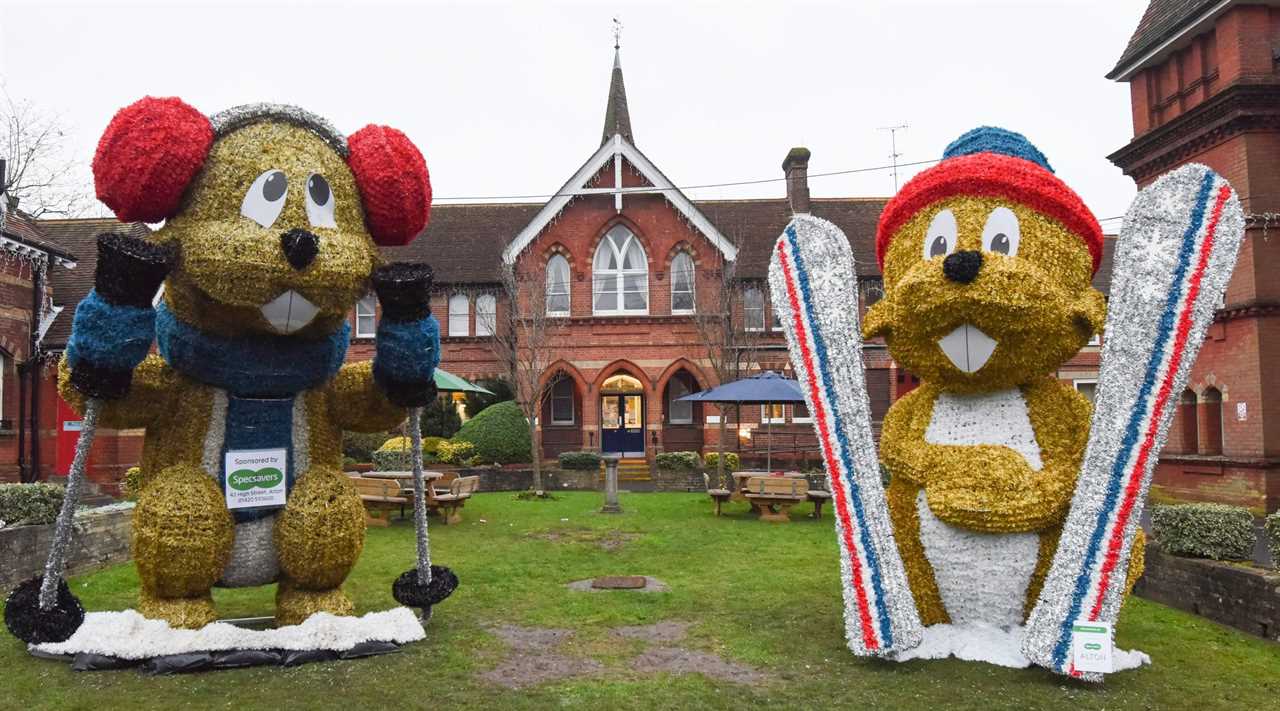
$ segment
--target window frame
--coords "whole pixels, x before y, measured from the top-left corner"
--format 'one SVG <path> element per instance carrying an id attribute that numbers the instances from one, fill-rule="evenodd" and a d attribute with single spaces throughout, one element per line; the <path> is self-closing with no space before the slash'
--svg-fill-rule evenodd
<path id="1" fill-rule="evenodd" d="M 694 401 L 679 402 L 679 406 L 688 406 L 688 417 L 677 419 L 674 415 L 678 397 L 682 397 L 694 392 L 684 380 L 678 377 L 673 377 L 667 383 L 667 425 L 693 425 L 695 420 Z M 676 393 L 675 386 L 682 388 L 682 392 Z"/>
<path id="2" fill-rule="evenodd" d="M 497 319 L 497 312 L 496 295 L 488 293 L 477 295 L 475 302 L 475 313 L 476 317 L 474 335 L 478 337 L 492 337 L 496 329 Z M 486 303 L 491 306 L 491 310 L 486 314 L 482 309 L 482 304 Z M 486 330 L 482 334 L 482 327 Z M 487 319 L 481 317 L 488 315 Z"/>
<path id="3" fill-rule="evenodd" d="M 781 424 L 786 424 L 786 410 L 785 403 L 769 403 L 760 405 L 760 423 L 772 425 Z M 766 408 L 777 408 L 780 415 L 775 417 L 767 413 Z"/>
<path id="4" fill-rule="evenodd" d="M 471 333 L 470 315 L 471 311 L 471 300 L 468 295 L 461 293 L 453 293 L 449 297 L 446 303 L 447 319 L 447 335 L 450 337 L 469 337 Z M 465 319 L 465 325 L 462 333 L 455 332 L 455 317 L 459 317 Z M 454 308 L 455 301 L 463 304 L 465 308 L 459 313 L 455 313 Z"/>
<path id="5" fill-rule="evenodd" d="M 572 271 L 567 258 L 562 254 L 554 254 L 547 260 L 546 271 L 546 281 L 544 297 L 546 301 L 546 315 L 554 317 L 566 317 L 570 316 L 572 305 L 571 293 Z M 563 263 L 564 275 L 564 286 L 565 308 L 561 310 L 552 310 L 551 297 L 561 295 L 551 293 L 553 265 L 557 267 Z"/>
<path id="6" fill-rule="evenodd" d="M 681 250 L 672 258 L 670 270 L 671 298 L 671 314 L 676 315 L 690 315 L 696 313 L 696 264 L 688 251 Z M 681 259 L 688 260 L 688 289 L 677 292 L 677 269 L 676 262 Z M 689 309 L 675 307 L 677 293 L 683 294 L 688 293 L 692 305 Z"/>
<path id="7" fill-rule="evenodd" d="M 650 314 L 649 274 L 648 255 L 638 236 L 623 224 L 615 224 L 605 234 L 596 247 L 596 251 L 592 256 L 592 315 L 597 316 L 625 316 L 646 315 Z M 611 292 L 616 295 L 615 309 L 602 309 L 598 307 L 598 297 L 603 291 L 598 287 L 604 279 L 614 279 L 614 288 Z M 633 242 L 638 249 L 643 267 L 623 268 L 626 256 Z M 627 293 L 642 293 L 644 300 L 644 307 L 628 310 L 625 306 Z M 627 292 L 626 287 L 627 277 L 642 277 L 643 290 L 639 292 Z M 606 248 L 614 258 L 615 269 L 602 268 L 598 266 L 602 252 Z M 615 234 L 626 234 L 619 246 L 614 239 Z"/>
<path id="8" fill-rule="evenodd" d="M 747 332 L 762 332 L 766 330 L 767 318 L 764 300 L 764 293 L 760 288 L 752 286 L 744 290 L 742 299 L 743 309 L 743 330 Z M 754 294 L 758 296 L 760 300 L 758 309 L 759 315 L 758 325 L 752 326 L 748 318 L 748 312 L 757 310 L 748 306 L 748 297 Z"/>
<path id="9" fill-rule="evenodd" d="M 557 426 L 576 425 L 575 387 L 572 378 L 563 375 L 553 383 L 548 397 L 549 405 L 550 425 Z M 556 389 L 560 387 L 563 382 L 568 388 L 569 419 L 565 420 L 556 418 L 556 398 L 563 400 L 565 396 L 556 394 Z"/>
<path id="10" fill-rule="evenodd" d="M 372 294 L 368 294 L 357 301 L 355 309 L 355 338 L 372 338 L 376 337 L 377 324 L 377 303 L 376 296 Z M 362 319 L 368 319 L 371 323 L 372 328 L 369 330 L 362 330 L 361 325 Z M 362 313 L 362 307 L 368 309 L 368 313 Z"/>
<path id="11" fill-rule="evenodd" d="M 813 421 L 812 413 L 810 412 L 805 417 L 800 417 L 796 415 L 796 409 L 799 407 L 805 407 L 807 411 L 807 403 L 801 402 L 793 403 L 791 407 L 792 408 L 791 421 L 794 424 L 811 424 Z"/>
<path id="12" fill-rule="evenodd" d="M 1072 379 L 1072 388 L 1078 392 L 1082 391 L 1078 385 L 1094 385 L 1094 396 L 1096 399 L 1098 381 L 1097 376 L 1093 378 L 1088 378 Z"/>

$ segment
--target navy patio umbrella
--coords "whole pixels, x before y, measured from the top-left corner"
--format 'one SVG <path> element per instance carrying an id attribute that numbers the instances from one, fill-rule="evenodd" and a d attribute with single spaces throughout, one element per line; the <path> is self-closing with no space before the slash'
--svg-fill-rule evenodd
<path id="1" fill-rule="evenodd" d="M 768 404 L 793 402 L 804 402 L 804 395 L 797 381 L 786 378 L 773 371 L 765 371 L 760 374 L 723 384 L 714 388 L 680 397 L 679 401 L 745 404 Z M 771 470 L 771 435 L 767 442 L 767 453 L 766 468 Z M 772 417 L 768 417 L 764 423 L 768 432 Z"/>

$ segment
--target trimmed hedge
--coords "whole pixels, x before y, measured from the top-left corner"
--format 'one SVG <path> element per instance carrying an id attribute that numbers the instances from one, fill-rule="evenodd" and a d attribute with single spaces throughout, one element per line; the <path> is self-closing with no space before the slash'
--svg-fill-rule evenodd
<path id="1" fill-rule="evenodd" d="M 561 469 L 589 471 L 592 470 L 599 470 L 602 462 L 600 455 L 592 451 L 578 451 L 576 452 L 565 452 L 558 455 L 558 464 Z"/>
<path id="2" fill-rule="evenodd" d="M 737 471 L 740 466 L 740 459 L 737 453 L 731 452 L 726 452 L 725 467 L 726 472 L 730 472 Z M 704 459 L 706 471 L 713 471 L 717 470 L 718 452 L 710 452 L 705 455 Z"/>
<path id="3" fill-rule="evenodd" d="M 375 471 L 408 471 L 412 466 L 412 459 L 410 445 L 410 438 L 397 436 L 387 439 L 377 450 L 372 453 L 372 460 Z"/>
<path id="4" fill-rule="evenodd" d="M 1265 520 L 1265 527 L 1268 537 L 1268 546 L 1271 554 L 1273 567 L 1280 569 L 1280 510 L 1268 516 Z"/>
<path id="5" fill-rule="evenodd" d="M 387 439 L 389 435 L 387 432 L 379 432 L 369 433 L 349 431 L 343 431 L 342 436 L 342 442 L 343 456 L 351 458 L 359 463 L 373 462 L 372 455 Z"/>
<path id="6" fill-rule="evenodd" d="M 658 467 L 665 470 L 684 470 L 688 471 L 700 469 L 702 465 L 702 459 L 698 452 L 693 451 L 662 452 L 656 455 L 655 460 Z"/>
<path id="7" fill-rule="evenodd" d="M 1154 536 L 1164 551 L 1178 556 L 1224 560 L 1246 560 L 1250 558 L 1255 544 L 1253 517 L 1249 510 L 1243 507 L 1212 503 L 1194 503 L 1175 505 L 1157 505 L 1151 510 Z"/>
<path id="8" fill-rule="evenodd" d="M 438 443 L 437 456 L 441 462 L 465 466 L 475 464 L 478 459 L 475 446 L 469 442 L 446 440 Z"/>
<path id="9" fill-rule="evenodd" d="M 479 461 L 486 464 L 529 463 L 531 444 L 528 423 L 523 413 L 514 401 L 506 401 L 489 406 L 465 423 L 453 438 L 454 442 L 468 442 L 474 445 Z"/>
<path id="10" fill-rule="evenodd" d="M 0 521 L 6 527 L 28 524 L 35 525 L 52 523 L 56 518 L 64 499 L 64 486 L 46 483 L 26 483 L 24 484 L 0 484 Z"/>

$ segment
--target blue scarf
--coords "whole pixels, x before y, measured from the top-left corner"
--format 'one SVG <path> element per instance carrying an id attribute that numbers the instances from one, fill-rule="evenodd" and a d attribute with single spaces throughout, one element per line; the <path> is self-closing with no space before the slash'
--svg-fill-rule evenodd
<path id="1" fill-rule="evenodd" d="M 329 337 L 314 340 L 285 336 L 257 335 L 241 338 L 228 338 L 205 333 L 178 319 L 162 302 L 156 309 L 156 337 L 161 357 L 178 372 L 199 382 L 223 389 L 236 396 L 254 398 L 276 398 L 287 397 L 316 386 L 333 377 L 343 364 L 349 343 L 350 325 L 346 322 Z"/>

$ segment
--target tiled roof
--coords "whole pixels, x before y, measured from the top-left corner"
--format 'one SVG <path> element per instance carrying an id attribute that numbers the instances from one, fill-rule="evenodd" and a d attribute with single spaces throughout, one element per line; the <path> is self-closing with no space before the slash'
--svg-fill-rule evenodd
<path id="1" fill-rule="evenodd" d="M 11 210 L 5 214 L 4 234 L 26 244 L 61 258 L 75 260 L 74 255 L 64 249 L 47 235 L 41 224 L 20 210 Z"/>
<path id="2" fill-rule="evenodd" d="M 437 205 L 432 207 L 428 228 L 407 246 L 383 248 L 382 253 L 388 260 L 425 262 L 433 268 L 435 282 L 439 284 L 499 283 L 503 251 L 509 241 L 534 218 L 543 205 L 534 203 Z"/>
<path id="3" fill-rule="evenodd" d="M 1203 13 L 1221 0 L 1151 0 L 1123 53 L 1107 77 L 1113 79 L 1120 75 L 1125 67 L 1159 44 L 1183 29 L 1188 25 L 1200 18 Z"/>
<path id="4" fill-rule="evenodd" d="M 51 326 L 43 342 L 46 348 L 58 349 L 64 347 L 70 334 L 74 308 L 92 289 L 97 257 L 96 240 L 98 235 L 107 232 L 122 232 L 140 237 L 149 234 L 150 230 L 142 223 L 123 223 L 111 218 L 40 220 L 39 226 L 49 240 L 74 256 L 77 262 L 76 269 L 55 269 L 51 271 L 50 280 L 55 305 L 65 307 Z"/>

